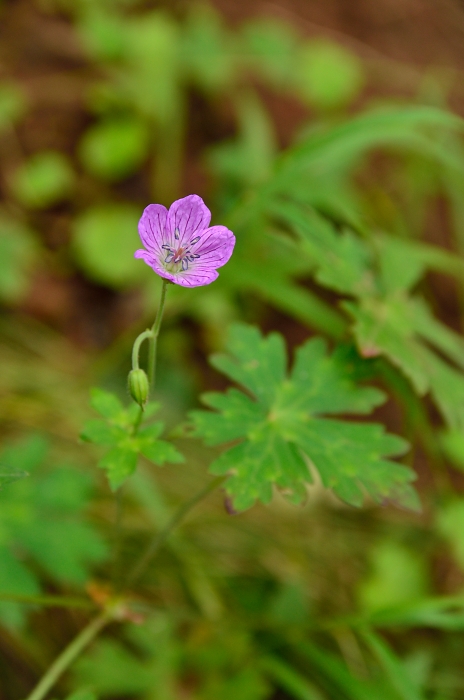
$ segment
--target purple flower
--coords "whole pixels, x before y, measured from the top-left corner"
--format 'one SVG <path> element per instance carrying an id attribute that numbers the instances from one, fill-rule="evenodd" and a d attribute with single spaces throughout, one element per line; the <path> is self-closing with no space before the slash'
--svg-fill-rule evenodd
<path id="1" fill-rule="evenodd" d="M 216 268 L 223 266 L 230 259 L 235 243 L 235 236 L 229 229 L 220 225 L 209 227 L 211 214 L 201 198 L 197 195 L 190 195 L 174 202 L 168 211 L 163 205 L 151 204 L 145 208 L 138 226 L 139 235 L 145 248 L 135 251 L 135 257 L 143 259 L 158 275 L 174 283 L 187 287 L 207 285 L 217 279 L 218 275 Z"/>

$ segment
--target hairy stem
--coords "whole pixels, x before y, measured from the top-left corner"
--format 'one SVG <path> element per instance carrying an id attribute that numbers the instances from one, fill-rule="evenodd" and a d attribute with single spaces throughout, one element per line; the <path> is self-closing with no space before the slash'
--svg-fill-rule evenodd
<path id="1" fill-rule="evenodd" d="M 143 574 L 149 564 L 156 555 L 171 533 L 176 527 L 193 508 L 224 482 L 227 477 L 221 476 L 212 480 L 207 486 L 202 489 L 189 500 L 182 504 L 175 514 L 163 529 L 155 535 L 127 578 L 125 583 L 125 587 L 133 586 Z"/>
<path id="2" fill-rule="evenodd" d="M 133 346 L 132 355 L 132 369 L 139 369 L 139 355 L 141 344 L 147 339 L 152 339 L 152 330 L 146 330 L 139 335 L 136 339 Z"/>
<path id="3" fill-rule="evenodd" d="M 112 619 L 111 612 L 105 611 L 90 621 L 88 625 L 84 628 L 54 661 L 37 685 L 25 700 L 42 700 L 64 672 L 99 633 Z"/>
<path id="4" fill-rule="evenodd" d="M 155 378 L 157 342 L 162 319 L 163 315 L 166 295 L 168 280 L 162 278 L 162 286 L 159 306 L 155 320 L 151 330 L 148 364 L 148 377 L 151 390 L 154 386 Z"/>

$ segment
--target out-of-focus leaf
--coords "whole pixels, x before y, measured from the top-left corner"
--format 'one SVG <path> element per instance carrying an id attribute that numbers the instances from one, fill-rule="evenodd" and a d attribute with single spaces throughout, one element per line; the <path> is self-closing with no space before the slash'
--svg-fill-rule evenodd
<path id="1" fill-rule="evenodd" d="M 193 4 L 189 9 L 181 48 L 184 70 L 203 88 L 208 91 L 214 91 L 225 88 L 231 84 L 236 70 L 236 60 L 230 35 L 223 26 L 219 15 L 212 7 L 207 5 Z"/>
<path id="2" fill-rule="evenodd" d="M 455 498 L 445 505 L 440 509 L 437 515 L 437 527 L 439 532 L 446 540 L 451 548 L 455 559 L 459 566 L 464 570 L 464 499 Z"/>
<path id="3" fill-rule="evenodd" d="M 21 89 L 17 84 L 4 82 L 0 82 L 0 130 L 13 124 L 23 115 L 26 104 L 26 98 Z"/>
<path id="4" fill-rule="evenodd" d="M 363 639 L 380 664 L 392 688 L 402 700 L 425 700 L 425 696 L 412 677 L 410 677 L 402 663 L 385 641 L 378 635 L 371 631 L 366 630 L 362 634 Z"/>
<path id="5" fill-rule="evenodd" d="M 213 393 L 204 395 L 203 401 L 217 412 L 193 411 L 194 433 L 212 445 L 239 439 L 239 443 L 221 454 L 211 465 L 212 473 L 230 475 L 225 487 L 239 510 L 249 508 L 257 498 L 266 504 L 272 499 L 272 486 L 277 486 L 296 503 L 306 495 L 306 484 L 313 482 L 306 459 L 316 467 L 325 487 L 333 489 L 340 498 L 354 505 L 361 505 L 365 490 L 376 501 L 395 500 L 407 507 L 418 509 L 417 497 L 409 482 L 414 479 L 413 473 L 406 467 L 384 458 L 403 453 L 408 445 L 400 438 L 385 434 L 379 425 L 349 422 L 326 417 L 346 413 L 368 413 L 384 399 L 377 389 L 356 386 L 340 355 L 327 356 L 322 339 L 313 339 L 298 349 L 291 374 L 287 378 L 285 349 L 281 336 L 273 334 L 264 339 L 254 327 L 235 325 L 228 345 L 229 355 L 213 356 L 214 366 L 245 388 L 253 398 L 233 388 L 225 394 Z"/>
<path id="6" fill-rule="evenodd" d="M 247 62 L 272 84 L 287 91 L 294 81 L 294 74 L 298 56 L 298 38 L 293 29 L 290 25 L 270 19 L 259 18 L 250 21 L 243 26 L 242 33 L 244 45 L 243 49 Z"/>
<path id="7" fill-rule="evenodd" d="M 106 548 L 98 532 L 82 519 L 82 509 L 86 507 L 91 485 L 87 476 L 77 469 L 62 467 L 47 471 L 41 466 L 47 450 L 47 443 L 39 437 L 31 437 L 21 443 L 6 448 L 2 453 L 1 462 L 9 465 L 12 470 L 23 470 L 29 472 L 29 478 L 17 482 L 14 487 L 0 492 L 0 589 L 7 593 L 34 595 L 41 592 L 34 568 L 30 567 L 31 560 L 45 570 L 52 579 L 66 583 L 83 583 L 89 576 L 89 571 L 92 565 L 106 556 Z M 12 624 L 20 624 L 23 618 L 15 604 L 1 603 L 0 615 Z"/>
<path id="8" fill-rule="evenodd" d="M 22 595 L 37 595 L 40 591 L 40 585 L 37 576 L 29 567 L 20 560 L 16 553 L 10 551 L 10 547 L 0 544 L 0 591 L 7 593 L 14 593 Z M 23 624 L 27 613 L 23 606 L 17 603 L 0 601 L 0 617 L 3 623 L 10 627 L 17 628 Z M 7 539 L 7 534 L 5 526 L 1 522 L 1 514 L 0 517 L 0 542 Z"/>
<path id="9" fill-rule="evenodd" d="M 398 148 L 429 157 L 435 162 L 462 173 L 464 169 L 463 163 L 452 148 L 448 148 L 437 138 L 437 134 L 462 132 L 463 122 L 459 117 L 443 110 L 425 106 L 403 107 L 390 106 L 365 111 L 349 120 L 330 128 L 314 130 L 284 154 L 272 179 L 264 185 L 257 201 L 262 207 L 271 204 L 278 191 L 291 194 L 304 174 L 315 179 L 332 176 L 336 173 L 349 172 L 369 152 L 375 149 Z M 307 199 L 311 202 L 311 189 L 307 181 Z"/>
<path id="10" fill-rule="evenodd" d="M 450 459 L 454 466 L 464 471 L 464 433 L 460 430 L 449 430 L 441 434 L 441 443 L 446 456 Z"/>
<path id="11" fill-rule="evenodd" d="M 98 61 L 109 62 L 121 59 L 124 55 L 126 44 L 126 25 L 123 17 L 110 10 L 110 4 L 94 3 L 85 3 L 85 12 L 81 12 L 77 24 L 78 33 L 87 54 Z"/>
<path id="12" fill-rule="evenodd" d="M 259 665 L 270 678 L 275 681 L 278 686 L 288 693 L 290 697 L 296 700 L 324 700 L 324 695 L 305 677 L 295 668 L 290 665 L 280 657 L 268 655 L 258 660 Z"/>
<path id="13" fill-rule="evenodd" d="M 92 174 L 103 179 L 111 181 L 123 178 L 135 171 L 146 157 L 149 138 L 148 128 L 144 121 L 133 117 L 109 118 L 89 128 L 85 133 L 80 143 L 79 150 L 80 159 L 88 171 Z"/>
<path id="14" fill-rule="evenodd" d="M 358 589 L 358 598 L 363 609 L 370 611 L 396 606 L 404 603 L 416 601 L 425 595 L 428 583 L 424 561 L 407 548 L 387 539 L 385 542 L 376 542 L 371 551 L 370 559 L 371 569 L 366 579 L 362 581 Z"/>
<path id="15" fill-rule="evenodd" d="M 178 696 L 177 680 L 179 673 L 180 650 L 178 641 L 174 635 L 173 625 L 167 615 L 160 614 L 154 619 L 150 619 L 142 626 L 129 628 L 126 637 L 133 651 L 129 651 L 125 645 L 112 640 L 99 640 L 86 656 L 76 662 L 73 674 L 78 684 L 91 686 L 101 696 L 130 695 L 138 695 L 142 693 L 151 700 L 177 700 Z M 134 649 L 138 652 L 137 656 L 133 653 Z"/>
<path id="16" fill-rule="evenodd" d="M 108 639 L 109 640 L 100 640 L 91 652 L 77 661 L 74 672 L 79 684 L 91 686 L 99 696 L 130 695 L 136 695 L 147 692 L 151 687 L 153 680 L 153 675 L 149 666 L 132 654 L 125 650 L 123 646 L 116 641 Z"/>
<path id="17" fill-rule="evenodd" d="M 297 82 L 299 93 L 310 105 L 322 110 L 339 108 L 348 104 L 359 94 L 364 82 L 362 64 L 355 54 L 339 44 L 325 39 L 314 39 L 309 41 L 302 47 L 297 66 Z"/>
<path id="18" fill-rule="evenodd" d="M 241 182 L 248 185 L 253 185 L 264 180 L 269 176 L 276 152 L 276 147 L 272 124 L 266 111 L 256 96 L 249 94 L 240 97 L 237 101 L 237 110 L 239 122 L 239 137 L 235 142 L 223 143 L 211 150 L 208 156 L 209 163 L 216 172 L 234 182 Z"/>
<path id="19" fill-rule="evenodd" d="M 66 700 L 97 700 L 97 696 L 93 690 L 89 688 L 84 688 L 76 690 L 67 696 Z"/>
<path id="20" fill-rule="evenodd" d="M 27 207 L 36 208 L 46 208 L 59 202 L 69 195 L 74 183 L 74 173 L 66 156 L 57 151 L 43 151 L 34 155 L 27 161 L 14 173 L 11 183 L 14 194 L 21 203 Z"/>
<path id="21" fill-rule="evenodd" d="M 438 248 L 435 262 L 432 247 L 416 243 L 409 244 L 381 237 L 370 243 L 352 231 L 337 232 L 333 225 L 310 208 L 288 202 L 276 202 L 269 208 L 301 237 L 302 248 L 316 264 L 315 277 L 322 284 L 342 294 L 354 297 L 356 301 L 344 301 L 341 305 L 353 318 L 352 330 L 362 356 L 368 358 L 383 354 L 409 378 L 419 395 L 429 391 L 450 427 L 464 427 L 464 373 L 456 369 L 456 365 L 464 369 L 464 339 L 435 318 L 424 299 L 409 292 L 428 268 L 440 268 L 459 275 L 462 263 Z"/>
<path id="22" fill-rule="evenodd" d="M 328 698 L 334 698 L 339 697 L 351 700 L 389 700 L 398 700 L 396 693 L 392 692 L 389 687 L 385 687 L 385 680 L 381 677 L 376 681 L 360 678 L 351 673 L 343 662 L 334 654 L 314 643 L 303 641 L 298 643 L 294 650 L 297 655 L 303 658 L 306 664 L 310 664 L 310 669 L 314 668 L 318 676 L 322 678 L 320 685 L 328 691 Z"/>
<path id="23" fill-rule="evenodd" d="M 141 246 L 137 231 L 137 226 L 141 213 L 138 208 L 128 204 L 99 205 L 90 209 L 78 216 L 74 223 L 74 233 L 73 246 L 77 260 L 80 265 L 90 277 L 99 282 L 117 288 L 133 283 L 142 278 L 145 273 L 139 261 L 134 259 L 134 252 Z"/>
<path id="24" fill-rule="evenodd" d="M 178 119 L 179 111 L 182 107 L 182 97 L 179 89 L 180 69 L 180 29 L 171 16 L 161 11 L 153 11 L 142 16 L 131 18 L 126 24 L 127 53 L 126 58 L 127 71 L 122 75 L 123 85 L 135 104 L 142 113 L 155 117 L 159 124 L 166 125 L 172 120 Z"/>
<path id="25" fill-rule="evenodd" d="M 22 471 L 10 471 L 6 465 L 0 464 L 0 490 L 6 485 L 23 478 L 27 477 L 29 473 Z"/>
<path id="26" fill-rule="evenodd" d="M 0 298 L 6 302 L 12 302 L 18 300 L 26 293 L 30 280 L 31 268 L 37 257 L 38 246 L 33 234 L 27 227 L 4 214 L 0 210 Z"/>
<path id="27" fill-rule="evenodd" d="M 425 627 L 446 630 L 464 630 L 464 601 L 463 597 L 446 596 L 438 598 L 423 598 L 401 606 L 375 611 L 366 619 L 367 624 L 376 627 Z"/>
<path id="28" fill-rule="evenodd" d="M 226 700 L 236 700 L 236 698 L 240 698 L 244 700 L 264 700 L 270 697 L 269 695 L 270 689 L 263 673 L 259 667 L 248 665 L 229 675 L 225 675 L 219 678 L 212 677 L 206 683 L 201 693 L 201 700 L 215 700 L 219 698 Z"/>

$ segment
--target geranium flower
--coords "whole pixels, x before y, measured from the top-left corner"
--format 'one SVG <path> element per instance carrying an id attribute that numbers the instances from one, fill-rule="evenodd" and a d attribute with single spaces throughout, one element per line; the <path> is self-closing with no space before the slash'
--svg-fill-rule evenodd
<path id="1" fill-rule="evenodd" d="M 145 248 L 135 251 L 135 257 L 143 259 L 158 275 L 174 283 L 187 287 L 207 285 L 217 279 L 218 275 L 216 269 L 227 263 L 233 251 L 235 240 L 234 234 L 224 226 L 220 225 L 209 227 L 211 214 L 201 198 L 197 195 L 190 195 L 174 202 L 168 210 L 160 204 L 151 204 L 145 208 L 138 226 L 139 235 Z"/>

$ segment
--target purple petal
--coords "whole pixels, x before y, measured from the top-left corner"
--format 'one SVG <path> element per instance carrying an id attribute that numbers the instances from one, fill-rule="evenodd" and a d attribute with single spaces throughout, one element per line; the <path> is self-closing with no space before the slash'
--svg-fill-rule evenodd
<path id="1" fill-rule="evenodd" d="M 174 248 L 182 247 L 186 247 L 191 240 L 202 234 L 204 230 L 208 228 L 211 218 L 211 213 L 204 203 L 201 197 L 197 195 L 190 195 L 186 197 L 178 200 L 171 205 L 168 215 L 166 225 L 166 243 Z"/>
<path id="2" fill-rule="evenodd" d="M 157 256 L 143 249 L 140 249 L 135 252 L 134 257 L 139 259 L 143 259 L 145 263 L 151 267 L 158 275 L 175 283 L 179 283 L 175 275 L 168 272 L 163 267 L 158 260 Z"/>
<path id="3" fill-rule="evenodd" d="M 166 221 L 168 214 L 167 208 L 159 204 L 150 204 L 145 209 L 139 222 L 138 227 L 139 235 L 143 244 L 147 250 L 157 254 L 161 254 L 161 247 L 164 242 Z"/>
<path id="4" fill-rule="evenodd" d="M 217 268 L 222 266 L 227 263 L 231 256 L 234 248 L 236 239 L 233 233 L 224 226 L 218 225 L 207 229 L 204 233 L 197 245 L 192 248 L 192 253 L 200 256 L 192 265 L 195 270 L 207 268 Z"/>
<path id="5" fill-rule="evenodd" d="M 171 281 L 176 284 L 186 287 L 190 287 L 201 286 L 209 284 L 217 279 L 218 274 L 214 269 L 208 268 L 205 270 L 195 270 L 190 268 L 186 271 L 182 271 L 175 273 L 167 272 L 160 263 L 156 256 L 145 250 L 140 249 L 135 252 L 134 257 L 143 260 L 148 265 L 160 276 Z"/>
<path id="6" fill-rule="evenodd" d="M 192 287 L 208 285 L 217 279 L 219 275 L 217 271 L 213 269 L 196 271 L 196 269 L 190 269 L 187 271 L 173 276 L 172 281 L 179 285 L 186 287 Z"/>

